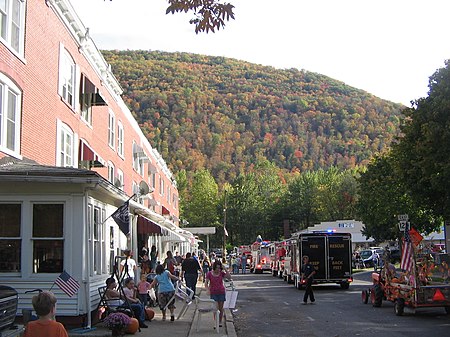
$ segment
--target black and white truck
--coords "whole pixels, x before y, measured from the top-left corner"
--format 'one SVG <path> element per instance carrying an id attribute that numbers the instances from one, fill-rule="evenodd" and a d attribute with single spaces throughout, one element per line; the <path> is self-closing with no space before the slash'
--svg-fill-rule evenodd
<path id="1" fill-rule="evenodd" d="M 295 259 L 297 265 L 292 276 L 296 289 L 302 289 L 301 270 L 302 257 L 306 255 L 309 256 L 309 260 L 316 270 L 314 277 L 314 283 L 333 283 L 340 284 L 342 289 L 348 289 L 350 284 L 353 280 L 352 275 L 352 241 L 350 233 L 338 233 L 332 231 L 328 232 L 296 233 L 293 236 L 298 246 L 295 251 L 297 255 Z"/>

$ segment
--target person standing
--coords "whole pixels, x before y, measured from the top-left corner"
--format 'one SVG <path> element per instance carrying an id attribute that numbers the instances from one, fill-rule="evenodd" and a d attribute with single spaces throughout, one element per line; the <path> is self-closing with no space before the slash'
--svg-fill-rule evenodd
<path id="1" fill-rule="evenodd" d="M 302 275 L 301 276 L 302 284 L 305 283 L 305 292 L 303 300 L 303 304 L 307 304 L 308 295 L 312 304 L 315 302 L 314 294 L 312 289 L 312 285 L 316 271 L 313 266 L 309 261 L 309 257 L 305 254 L 303 257 L 303 263 L 301 271 Z"/>
<path id="2" fill-rule="evenodd" d="M 134 281 L 135 275 L 135 270 L 137 269 L 137 265 L 135 259 L 134 261 L 132 253 L 130 249 L 125 249 L 127 250 L 124 250 L 125 259 L 121 261 L 120 266 L 120 273 L 121 277 L 125 278 L 132 278 Z"/>
<path id="3" fill-rule="evenodd" d="M 157 250 L 155 245 L 152 245 L 150 253 L 150 263 L 151 271 L 149 271 L 155 273 L 156 263 L 157 265 L 157 260 L 159 253 Z"/>
<path id="4" fill-rule="evenodd" d="M 147 281 L 147 275 L 145 274 L 141 274 L 141 279 L 137 287 L 138 291 L 138 295 L 141 302 L 144 306 L 144 308 L 147 307 L 148 303 L 148 292 L 150 289 L 150 282 Z"/>
<path id="5" fill-rule="evenodd" d="M 246 273 L 247 257 L 245 253 L 242 253 L 241 260 L 242 274 L 245 274 Z"/>
<path id="6" fill-rule="evenodd" d="M 38 320 L 28 322 L 25 329 L 24 337 L 40 337 L 44 336 L 61 337 L 69 337 L 63 325 L 55 320 L 56 306 L 57 299 L 52 292 L 44 291 L 32 297 L 32 304 L 34 309 L 39 318 Z"/>
<path id="7" fill-rule="evenodd" d="M 194 295 L 196 294 L 196 285 L 198 278 L 198 271 L 202 269 L 198 261 L 192 257 L 191 253 L 186 253 L 186 257 L 182 263 L 182 270 L 181 279 L 185 278 L 184 279 L 186 284 L 186 287 L 192 290 Z"/>
<path id="8" fill-rule="evenodd" d="M 222 327 L 222 323 L 224 311 L 224 304 L 226 297 L 226 290 L 223 282 L 224 278 L 231 280 L 231 276 L 228 270 L 224 269 L 222 264 L 220 260 L 216 260 L 213 264 L 212 270 L 207 273 L 205 279 L 206 279 L 205 286 L 210 294 L 210 298 L 214 300 L 217 304 L 219 312 L 219 327 Z M 214 321 L 216 318 L 216 314 L 214 311 Z"/>
<path id="9" fill-rule="evenodd" d="M 205 254 L 203 259 L 201 263 L 202 265 L 202 270 L 204 277 L 204 282 L 206 282 L 206 278 L 205 278 L 207 274 L 211 269 L 211 264 L 207 255 Z"/>
<path id="10" fill-rule="evenodd" d="M 151 264 L 148 255 L 144 255 L 140 265 L 141 267 L 141 274 L 146 274 L 150 273 L 151 269 Z"/>

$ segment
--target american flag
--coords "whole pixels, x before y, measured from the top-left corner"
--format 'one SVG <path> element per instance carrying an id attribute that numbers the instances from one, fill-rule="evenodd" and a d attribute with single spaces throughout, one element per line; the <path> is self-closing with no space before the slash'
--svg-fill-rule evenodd
<path id="1" fill-rule="evenodd" d="M 73 278 L 65 271 L 63 271 L 58 277 L 55 281 L 55 282 L 60 288 L 62 290 L 70 297 L 71 297 L 76 294 L 76 293 L 80 287 L 79 283 Z"/>
<path id="2" fill-rule="evenodd" d="M 405 234 L 401 258 L 401 263 L 400 268 L 406 271 L 412 272 L 413 268 L 414 260 L 413 243 L 412 245 L 410 234 L 408 229 L 405 229 Z"/>

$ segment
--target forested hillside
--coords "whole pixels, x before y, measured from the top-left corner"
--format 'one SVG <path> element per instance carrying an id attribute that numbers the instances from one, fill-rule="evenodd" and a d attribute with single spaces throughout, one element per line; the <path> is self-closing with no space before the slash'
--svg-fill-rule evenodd
<path id="1" fill-rule="evenodd" d="M 191 173 L 203 167 L 210 171 L 219 184 L 230 181 L 253 166 L 257 160 L 267 159 L 289 172 L 304 171 L 330 167 L 351 168 L 361 164 L 366 164 L 373 154 L 389 147 L 398 130 L 400 112 L 403 106 L 386 101 L 323 75 L 303 70 L 291 69 L 282 70 L 227 58 L 191 54 L 142 51 L 103 51 L 106 60 L 112 65 L 113 71 L 124 89 L 124 99 L 134 114 L 152 145 L 158 149 L 175 173 L 183 169 Z"/>

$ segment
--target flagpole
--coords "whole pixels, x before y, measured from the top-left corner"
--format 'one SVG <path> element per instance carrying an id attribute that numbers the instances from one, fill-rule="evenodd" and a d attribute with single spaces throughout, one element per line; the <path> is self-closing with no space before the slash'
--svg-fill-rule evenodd
<path id="1" fill-rule="evenodd" d="M 123 204 L 126 204 L 124 203 L 128 202 L 138 194 L 134 193 L 133 195 L 126 200 Z M 105 219 L 101 224 L 102 225 L 110 218 L 111 218 L 114 213 L 114 212 L 111 214 L 106 218 Z"/>

